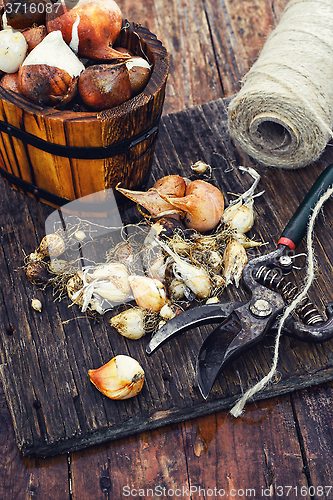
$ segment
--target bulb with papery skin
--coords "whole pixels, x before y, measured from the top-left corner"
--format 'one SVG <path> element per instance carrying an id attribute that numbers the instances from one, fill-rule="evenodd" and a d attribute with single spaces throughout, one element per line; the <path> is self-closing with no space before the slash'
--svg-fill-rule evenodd
<path id="1" fill-rule="evenodd" d="M 162 197 L 172 205 L 172 206 L 185 212 L 184 224 L 188 228 L 194 229 L 200 232 L 206 232 L 215 228 L 218 224 L 222 216 L 224 209 L 224 199 L 223 195 L 219 189 L 211 184 L 201 180 L 196 180 L 187 184 L 185 195 L 181 198 L 172 198 L 165 196 Z"/>
<path id="2" fill-rule="evenodd" d="M 14 73 L 18 71 L 20 65 L 24 60 L 27 50 L 28 46 L 26 41 L 24 37 L 21 32 L 13 30 L 10 26 L 0 32 L 0 70 L 6 73 Z"/>
<path id="3" fill-rule="evenodd" d="M 144 371 L 138 362 L 134 359 L 125 355 L 117 355 L 104 365 L 97 369 L 91 369 L 88 373 L 91 381 L 97 389 L 110 399 L 127 399 L 136 396 L 142 389 L 144 382 Z"/>
<path id="4" fill-rule="evenodd" d="M 164 212 L 172 210 L 175 212 L 174 207 L 169 202 L 165 200 L 165 197 L 180 197 L 184 196 L 186 188 L 186 182 L 184 178 L 178 175 L 167 175 L 158 180 L 153 186 L 153 187 L 146 192 L 138 191 L 134 191 L 122 188 L 118 185 L 115 187 L 118 191 L 131 200 L 135 202 L 147 210 L 151 215 L 156 216 Z"/>
<path id="5" fill-rule="evenodd" d="M 72 99 L 76 93 L 77 87 L 77 81 L 80 74 L 86 68 L 64 41 L 60 31 L 55 31 L 47 35 L 27 56 L 20 67 L 18 77 L 20 93 L 33 101 L 45 106 L 52 105 L 64 104 Z"/>
<path id="6" fill-rule="evenodd" d="M 130 276 L 129 280 L 133 295 L 137 305 L 143 309 L 152 311 L 157 312 L 166 304 L 167 300 L 167 295 L 166 290 L 163 284 L 157 279 L 150 278 L 146 276 L 141 276 L 137 275 L 135 276 Z"/>
<path id="7" fill-rule="evenodd" d="M 93 110 L 100 111 L 117 106 L 128 100 L 131 96 L 131 86 L 127 69 L 124 64 L 117 64 L 113 65 L 107 64 L 101 64 L 88 67 L 80 76 L 78 84 L 79 93 L 84 103 Z"/>
<path id="8" fill-rule="evenodd" d="M 77 39 L 77 45 L 78 55 L 84 57 L 101 60 L 105 60 L 117 58 L 128 59 L 129 55 L 118 52 L 113 49 L 113 45 L 121 30 L 122 24 L 122 13 L 120 8 L 116 2 L 112 0 L 80 0 L 74 3 L 69 0 L 60 0 L 47 12 L 46 19 L 46 25 L 49 32 L 59 30 L 62 32 L 65 42 L 70 46 L 72 39 Z"/>
<path id="9" fill-rule="evenodd" d="M 143 91 L 150 77 L 151 71 L 151 66 L 147 60 L 137 56 L 138 57 L 132 57 L 125 63 L 129 74 L 130 83 L 131 83 L 132 96 L 137 95 Z"/>

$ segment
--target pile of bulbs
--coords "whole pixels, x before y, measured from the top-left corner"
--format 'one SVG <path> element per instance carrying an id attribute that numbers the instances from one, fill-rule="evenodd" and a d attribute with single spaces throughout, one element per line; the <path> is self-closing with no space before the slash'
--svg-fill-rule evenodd
<path id="1" fill-rule="evenodd" d="M 5 11 L 2 18 L 2 29 L 0 33 L 0 69 L 3 75 L 0 82 L 3 88 L 14 91 L 43 106 L 64 106 L 76 99 L 76 105 L 80 111 L 99 111 L 117 106 L 143 91 L 151 75 L 151 65 L 145 57 L 134 56 L 126 49 L 114 46 L 122 28 L 122 13 L 115 0 L 74 0 L 60 0 L 55 3 L 47 2 L 43 0 L 26 0 L 21 4 L 16 4 L 9 0 L 5 0 Z M 24 6 L 24 14 L 20 11 Z"/>
<path id="2" fill-rule="evenodd" d="M 218 188 L 201 179 L 190 180 L 178 175 L 169 175 L 159 179 L 149 191 L 143 192 L 116 188 L 124 195 L 139 204 L 140 211 L 145 210 L 145 223 L 141 247 L 135 247 L 132 241 L 125 239 L 108 250 L 105 262 L 84 267 L 74 266 L 62 257 L 66 250 L 65 236 L 58 233 L 49 234 L 43 238 L 38 249 L 29 255 L 25 272 L 32 283 L 49 283 L 56 287 L 61 283 L 72 303 L 80 307 L 82 312 L 95 311 L 101 315 L 119 305 L 123 310 L 110 318 L 110 325 L 127 338 L 136 340 L 148 333 L 154 334 L 160 326 L 190 306 L 201 303 L 218 302 L 220 294 L 231 282 L 238 286 L 247 258 L 246 249 L 262 244 L 245 237 L 245 233 L 250 230 L 254 222 L 254 191 L 261 177 L 252 168 L 240 167 L 244 171 L 248 172 L 255 180 L 251 188 L 224 209 L 224 197 Z M 123 399 L 135 395 L 142 387 L 144 375 L 141 369 L 127 359 L 119 358 L 118 363 L 127 363 L 136 369 L 133 380 L 125 382 L 126 390 L 115 383 L 116 361 L 111 361 L 102 367 L 88 372 L 91 380 L 107 397 Z M 74 236 L 83 243 L 86 235 L 83 231 L 77 231 Z M 202 162 L 198 162 L 193 169 L 209 167 Z M 131 391 L 127 390 L 131 383 Z"/>

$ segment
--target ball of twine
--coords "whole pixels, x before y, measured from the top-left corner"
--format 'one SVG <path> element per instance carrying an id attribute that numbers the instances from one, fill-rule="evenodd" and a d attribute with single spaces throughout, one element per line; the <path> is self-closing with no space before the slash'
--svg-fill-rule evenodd
<path id="1" fill-rule="evenodd" d="M 279 24 L 269 36 L 259 57 L 243 80 L 241 90 L 231 102 L 228 108 L 228 123 L 230 134 L 247 154 L 265 165 L 287 168 L 295 168 L 302 167 L 318 159 L 332 136 L 333 114 L 333 0 L 291 0 L 286 7 Z"/>

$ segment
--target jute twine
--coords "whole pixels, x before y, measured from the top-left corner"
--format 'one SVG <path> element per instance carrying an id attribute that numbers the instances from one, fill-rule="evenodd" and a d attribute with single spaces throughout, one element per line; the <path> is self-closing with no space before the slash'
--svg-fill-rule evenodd
<path id="1" fill-rule="evenodd" d="M 287 168 L 295 168 L 305 166 L 318 158 L 332 136 L 333 118 L 333 0 L 291 0 L 286 7 L 279 24 L 269 36 L 258 59 L 243 80 L 241 90 L 231 102 L 228 111 L 228 121 L 230 134 L 245 152 L 264 165 Z"/>
<path id="2" fill-rule="evenodd" d="M 307 295 L 315 275 L 315 259 L 313 245 L 313 232 L 315 221 L 323 205 L 333 194 L 333 187 L 330 187 L 321 197 L 315 207 L 310 217 L 307 229 L 307 271 L 304 285 L 301 291 L 292 302 L 285 309 L 280 319 L 274 347 L 274 352 L 272 364 L 269 373 L 265 376 L 256 384 L 245 392 L 245 393 L 229 412 L 235 417 L 239 417 L 242 413 L 246 402 L 254 395 L 264 388 L 273 378 L 277 369 L 279 354 L 279 348 L 283 325 L 289 315 L 291 314 Z"/>

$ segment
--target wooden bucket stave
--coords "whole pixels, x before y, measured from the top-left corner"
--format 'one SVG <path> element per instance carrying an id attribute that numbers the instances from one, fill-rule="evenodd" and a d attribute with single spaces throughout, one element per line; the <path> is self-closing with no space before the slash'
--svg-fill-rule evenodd
<path id="1" fill-rule="evenodd" d="M 67 202 L 96 192 L 115 187 L 118 183 L 130 189 L 138 188 L 148 176 L 153 158 L 155 142 L 165 94 L 165 88 L 169 67 L 169 56 L 159 40 L 146 28 L 126 22 L 118 40 L 119 45 L 128 49 L 135 55 L 146 55 L 153 68 L 149 82 L 143 92 L 117 107 L 99 112 L 85 112 L 42 107 L 16 93 L 0 88 L 0 165 L 5 178 L 15 187 L 53 206 L 59 206 Z"/>

